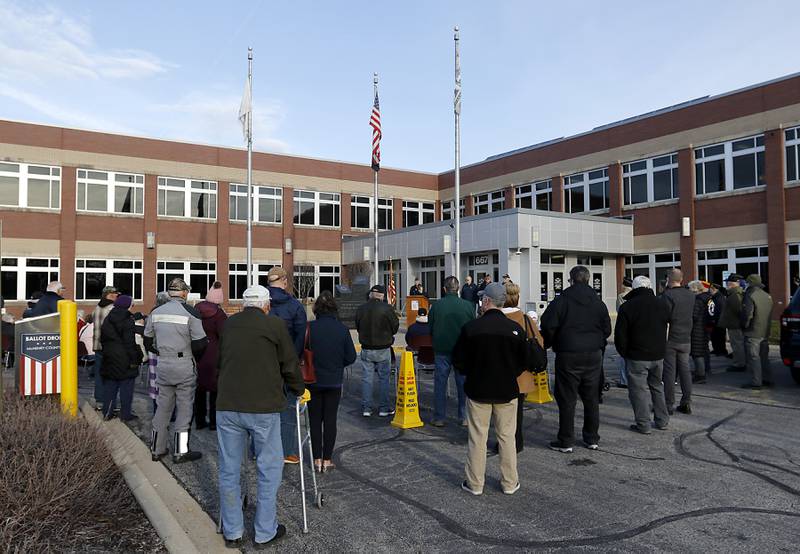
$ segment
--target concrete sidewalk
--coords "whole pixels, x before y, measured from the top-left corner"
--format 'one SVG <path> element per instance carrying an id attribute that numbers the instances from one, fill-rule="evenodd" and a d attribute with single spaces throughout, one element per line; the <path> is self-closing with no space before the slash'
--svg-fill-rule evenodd
<path id="1" fill-rule="evenodd" d="M 590 451 L 578 446 L 571 456 L 548 450 L 544 445 L 555 436 L 557 420 L 556 404 L 525 407 L 525 451 L 518 456 L 522 489 L 511 497 L 500 492 L 497 457 L 489 458 L 484 496 L 474 498 L 460 489 L 466 452 L 466 431 L 453 420 L 444 428 L 425 427 L 404 432 L 390 427 L 388 418 L 360 416 L 360 368 L 348 380 L 339 414 L 339 435 L 334 459 L 338 469 L 321 477 L 321 485 L 329 503 L 321 510 L 309 507 L 310 534 L 303 536 L 298 466 L 286 466 L 279 496 L 279 516 L 289 533 L 277 546 L 294 551 L 353 552 L 523 550 L 700 551 L 772 552 L 796 550 L 800 521 L 800 437 L 795 429 L 800 410 L 800 391 L 772 351 L 776 388 L 753 393 L 738 388 L 745 376 L 722 372 L 729 360 L 713 357 L 710 384 L 695 386 L 694 415 L 674 415 L 668 431 L 642 436 L 627 429 L 633 418 L 626 391 L 612 386 L 601 408 L 601 451 Z M 199 463 L 166 466 L 215 520 L 218 508 L 216 433 L 205 430 L 192 433 L 191 445 L 205 454 Z M 136 409 L 142 420 L 132 427 L 143 440 L 149 440 L 150 401 L 137 392 Z M 428 421 L 432 402 L 432 376 L 423 372 L 419 379 L 423 420 Z M 609 347 L 605 365 L 608 381 L 616 382 L 616 354 Z M 251 497 L 255 496 L 256 479 L 252 463 L 248 463 Z M 251 542 L 253 509 L 250 505 L 246 517 Z M 579 432 L 582 411 L 579 406 L 575 424 Z"/>

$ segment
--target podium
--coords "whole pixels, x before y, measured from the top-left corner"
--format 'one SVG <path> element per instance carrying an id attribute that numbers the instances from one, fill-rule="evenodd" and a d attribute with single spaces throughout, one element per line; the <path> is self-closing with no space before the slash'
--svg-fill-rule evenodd
<path id="1" fill-rule="evenodd" d="M 410 295 L 406 297 L 406 325 L 409 326 L 416 322 L 417 312 L 421 307 L 429 311 L 429 301 L 427 297 L 420 295 Z"/>

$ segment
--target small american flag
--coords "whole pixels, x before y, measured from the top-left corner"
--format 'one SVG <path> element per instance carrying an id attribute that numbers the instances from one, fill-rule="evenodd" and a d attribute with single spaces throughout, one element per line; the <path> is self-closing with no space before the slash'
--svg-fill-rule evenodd
<path id="1" fill-rule="evenodd" d="M 380 142 L 382 135 L 381 129 L 379 99 L 376 88 L 374 103 L 369 123 L 373 130 L 372 147 L 372 169 L 375 171 L 379 171 L 380 167 Z"/>
<path id="2" fill-rule="evenodd" d="M 389 278 L 389 282 L 387 294 L 387 299 L 389 304 L 393 306 L 395 305 L 396 297 L 396 289 L 392 265 L 392 261 L 390 258 L 389 263 L 389 271 L 390 275 Z"/>

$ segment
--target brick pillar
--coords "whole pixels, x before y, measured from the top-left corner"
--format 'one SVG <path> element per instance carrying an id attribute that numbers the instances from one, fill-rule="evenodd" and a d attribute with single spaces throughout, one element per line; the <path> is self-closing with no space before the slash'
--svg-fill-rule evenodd
<path id="1" fill-rule="evenodd" d="M 560 212 L 564 212 L 564 177 L 560 175 L 554 177 L 551 179 L 552 189 L 552 211 Z"/>
<path id="2" fill-rule="evenodd" d="M 229 182 L 225 181 L 218 181 L 218 198 L 217 223 L 216 227 L 217 231 L 217 241 L 216 279 L 222 283 L 223 296 L 227 299 L 229 284 L 229 250 L 230 242 L 229 193 Z M 258 231 L 255 225 L 253 227 L 253 236 Z"/>
<path id="3" fill-rule="evenodd" d="M 472 195 L 468 195 L 464 198 L 465 200 L 465 217 L 468 217 L 474 215 L 474 198 Z"/>
<path id="4" fill-rule="evenodd" d="M 509 209 L 513 209 L 515 206 L 515 188 L 513 185 L 507 187 L 504 189 L 505 193 L 504 198 L 504 209 L 508 210 Z"/>
<path id="5" fill-rule="evenodd" d="M 623 197 L 622 176 L 622 167 L 621 163 L 617 162 L 612 164 L 608 167 L 609 187 L 609 195 L 610 193 L 609 204 L 610 209 L 609 211 L 611 216 L 622 216 Z"/>
<path id="6" fill-rule="evenodd" d="M 777 318 L 786 307 L 788 291 L 787 275 L 788 271 L 788 256 L 786 240 L 786 213 L 784 185 L 785 152 L 784 143 L 784 133 L 780 128 L 765 132 L 765 151 L 766 209 L 766 218 L 768 229 L 769 269 L 769 290 L 774 302 L 773 317 Z"/>
<path id="7" fill-rule="evenodd" d="M 403 214 L 402 209 L 403 199 L 394 197 L 393 200 L 393 229 L 403 229 Z"/>
<path id="8" fill-rule="evenodd" d="M 297 246 L 294 242 L 293 205 L 293 188 L 289 187 L 283 187 L 283 212 L 282 216 L 283 222 L 283 240 L 280 246 L 282 253 L 282 266 L 287 272 L 289 283 L 293 283 L 292 275 L 294 264 L 294 252 Z M 287 238 L 292 239 L 292 254 L 286 253 L 285 243 Z"/>
<path id="9" fill-rule="evenodd" d="M 620 255 L 616 257 L 615 264 L 616 268 L 617 294 L 621 294 L 623 287 L 623 281 L 625 273 L 625 255 Z"/>
<path id="10" fill-rule="evenodd" d="M 349 234 L 352 229 L 352 222 L 351 203 L 352 195 L 348 193 L 341 193 L 341 230 L 342 234 Z"/>
<path id="11" fill-rule="evenodd" d="M 75 278 L 76 228 L 77 224 L 76 217 L 76 168 L 63 166 L 61 177 L 61 200 L 59 268 L 60 272 L 60 280 L 66 289 L 65 298 L 75 299 Z"/>
<path id="12" fill-rule="evenodd" d="M 696 243 L 695 192 L 695 164 L 693 148 L 681 149 L 678 154 L 679 172 L 679 212 L 681 219 L 678 226 L 681 231 L 680 243 L 681 267 L 684 277 L 684 283 L 697 277 Z M 690 221 L 690 236 L 686 237 L 682 236 L 682 221 L 684 217 L 688 217 Z"/>
<path id="13" fill-rule="evenodd" d="M 157 259 L 158 243 L 162 238 L 159 234 L 157 212 L 158 207 L 157 194 L 157 175 L 145 174 L 144 214 L 143 261 L 143 297 L 144 305 L 149 309 L 154 303 L 157 292 Z M 148 250 L 146 240 L 148 231 L 155 233 L 155 247 Z"/>
<path id="14" fill-rule="evenodd" d="M 442 204 L 441 200 L 436 200 L 435 203 L 435 214 L 434 221 L 438 221 L 437 222 L 442 220 Z"/>

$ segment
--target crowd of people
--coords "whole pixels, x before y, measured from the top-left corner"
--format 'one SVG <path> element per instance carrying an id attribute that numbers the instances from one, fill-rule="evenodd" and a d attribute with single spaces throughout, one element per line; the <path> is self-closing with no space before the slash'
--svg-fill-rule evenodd
<path id="1" fill-rule="evenodd" d="M 278 266 L 267 274 L 268 286 L 252 285 L 243 294 L 241 311 L 229 317 L 222 308 L 224 298 L 221 282 L 214 283 L 204 300 L 193 306 L 186 302 L 191 288 L 181 278 L 172 279 L 147 317 L 131 312 L 132 298 L 107 285 L 91 315 L 79 314 L 79 338 L 82 354 L 94 360 L 96 405 L 107 420 L 115 417 L 118 397 L 121 420 L 136 419 L 132 406 L 134 384 L 143 364 L 148 364 L 148 392 L 153 400 L 151 451 L 154 462 L 171 452 L 174 464 L 199 460 L 202 454 L 189 448 L 190 428 L 216 430 L 219 449 L 219 488 L 222 524 L 227 547 L 240 547 L 244 533 L 240 481 L 241 461 L 250 455 L 258 467 L 258 499 L 255 523 L 256 547 L 273 543 L 287 532 L 277 520 L 276 499 L 284 464 L 298 464 L 297 401 L 311 393 L 308 402 L 313 471 L 334 471 L 333 455 L 345 368 L 361 361 L 361 415 L 387 418 L 395 413 L 390 384 L 395 339 L 401 324 L 381 285 L 374 285 L 354 316 L 360 355 L 346 326 L 339 320 L 337 300 L 326 291 L 313 304 L 314 321 L 307 321 L 305 307 L 290 293 L 287 272 Z M 569 272 L 569 285 L 540 315 L 519 309 L 520 287 L 506 274 L 498 284 L 487 274 L 476 284 L 469 275 L 462 286 L 454 275 L 444 279 L 441 298 L 419 312 L 405 334 L 409 345 L 426 336 L 433 353 L 433 409 L 429 423 L 437 428 L 447 425 L 447 388 L 453 372 L 457 397 L 455 421 L 467 429 L 468 440 L 463 489 L 473 495 L 483 494 L 488 448 L 499 454 L 502 493 L 513 494 L 521 488 L 516 458 L 524 449 L 522 409 L 526 394 L 535 388 L 535 373 L 547 372 L 546 348 L 554 351 L 554 394 L 558 409 L 558 430 L 548 448 L 570 454 L 575 446 L 575 408 L 579 397 L 583 405 L 582 444 L 591 451 L 600 448 L 600 413 L 604 354 L 611 333 L 621 360 L 619 386 L 626 387 L 633 412 L 632 431 L 643 434 L 667 429 L 673 413 L 692 414 L 692 386 L 709 380 L 710 354 L 733 358 L 729 371 L 747 371 L 751 379 L 741 386 L 752 389 L 773 386 L 768 360 L 768 339 L 772 302 L 758 275 L 726 277 L 726 286 L 696 280 L 685 284 L 681 270 L 671 269 L 659 295 L 646 275 L 625 280 L 617 304 L 617 320 L 613 330 L 608 309 L 590 283 L 589 269 L 578 265 Z M 66 289 L 54 281 L 40 297 L 31 300 L 25 317 L 54 313 Z M 299 365 L 313 357 L 314 381 L 305 381 Z M 410 291 L 417 295 L 426 294 L 418 280 Z M 494 427 L 496 444 L 488 445 L 490 426 Z M 676 405 L 675 385 L 681 385 L 681 396 Z"/>

